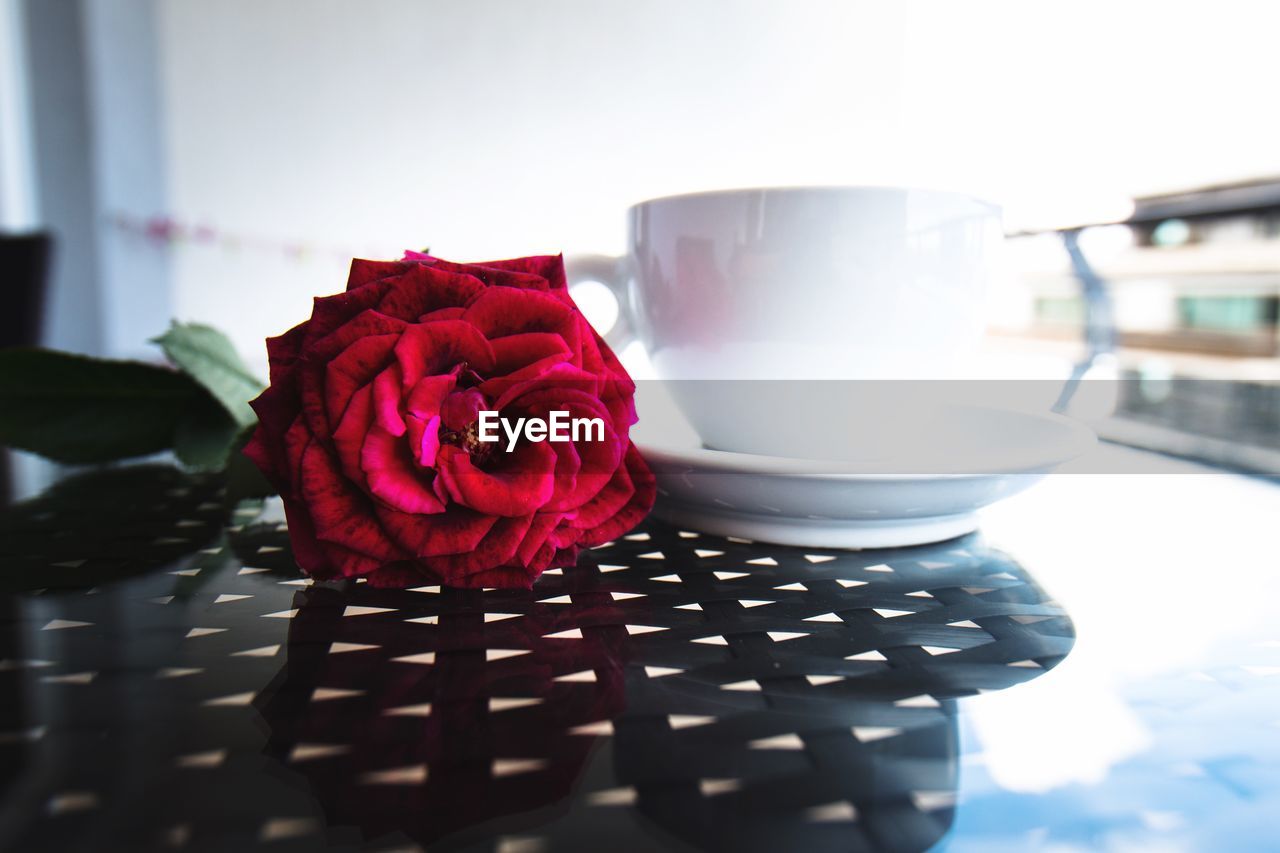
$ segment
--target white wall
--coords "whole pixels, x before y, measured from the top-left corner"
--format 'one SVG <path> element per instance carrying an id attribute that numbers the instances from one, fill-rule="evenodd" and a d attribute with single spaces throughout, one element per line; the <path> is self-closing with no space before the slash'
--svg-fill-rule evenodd
<path id="1" fill-rule="evenodd" d="M 1016 228 L 1047 224 L 1071 224 L 1127 214 L 1129 196 L 1235 180 L 1280 175 L 1280 110 L 1276 109 L 1275 35 L 1280 29 L 1280 4 L 1245 0 L 976 0 L 961 2 L 910 2 L 904 81 L 902 157 L 925 183 L 958 184 L 1004 201 L 1007 219 Z"/>
<path id="2" fill-rule="evenodd" d="M 37 224 L 38 210 L 34 184 L 34 166 L 32 157 L 31 122 L 24 11 L 21 0 L 0 0 L 0 229 L 8 231 L 27 231 Z"/>
<path id="3" fill-rule="evenodd" d="M 1273 39 L 1280 7 L 1254 2 L 943 2 L 869 3 L 846 0 L 575 0 L 435 2 L 431 0 L 159 0 L 169 210 L 186 221 L 208 223 L 243 238 L 233 246 L 189 245 L 176 251 L 173 300 L 177 315 L 227 327 L 247 354 L 262 360 L 261 339 L 307 316 L 310 298 L 342 286 L 344 254 L 396 255 L 402 248 L 428 246 L 443 256 L 463 260 L 546 251 L 618 250 L 622 245 L 623 209 L 634 200 L 670 192 L 749 184 L 902 182 L 970 190 L 1004 201 L 1016 225 L 1123 214 L 1129 193 L 1280 172 L 1280 112 L 1274 109 Z M 310 261 L 291 259 L 273 243 L 308 243 Z"/>
<path id="4" fill-rule="evenodd" d="M 624 207 L 636 200 L 669 192 L 730 185 L 878 179 L 896 159 L 902 21 L 894 5 L 807 0 L 734 2 L 512 2 L 477 0 L 471 2 L 224 0 L 217 3 L 165 3 L 162 18 L 173 205 L 182 215 L 254 234 L 389 254 L 426 244 L 442 256 L 466 261 L 536 252 L 621 249 Z M 311 296 L 340 289 L 343 270 L 331 260 L 295 264 L 276 252 L 190 248 L 178 257 L 176 298 L 179 314 L 228 326 L 245 351 L 260 351 L 262 338 L 306 317 Z"/>
<path id="5" fill-rule="evenodd" d="M 171 203 L 166 187 L 165 123 L 161 114 L 161 70 L 158 63 L 157 0 L 81 0 L 85 24 L 84 51 L 93 140 L 93 165 L 97 245 L 105 348 L 110 354 L 155 359 L 158 352 L 145 341 L 165 331 L 174 312 L 175 286 L 181 284 L 172 277 L 168 249 L 126 237 L 106 224 L 109 218 L 122 213 L 142 217 L 165 212 Z"/>
<path id="6" fill-rule="evenodd" d="M 51 233 L 53 244 L 42 334 L 43 342 L 52 347 L 99 355 L 105 348 L 96 238 L 99 223 L 93 166 L 94 133 L 89 116 L 88 71 L 83 54 L 84 27 L 79 0 L 25 0 L 20 15 L 24 32 L 29 126 L 30 154 L 28 160 L 30 192 L 29 225 Z"/>
<path id="7" fill-rule="evenodd" d="M 0 0 L 0 227 L 17 230 L 41 229 L 54 236 L 42 342 L 52 347 L 100 355 L 158 357 L 145 340 L 163 331 L 172 315 L 172 288 L 165 247 L 127 242 L 107 224 L 110 214 L 137 210 L 146 215 L 167 209 L 171 201 L 165 191 L 164 124 L 160 112 L 155 0 Z"/>

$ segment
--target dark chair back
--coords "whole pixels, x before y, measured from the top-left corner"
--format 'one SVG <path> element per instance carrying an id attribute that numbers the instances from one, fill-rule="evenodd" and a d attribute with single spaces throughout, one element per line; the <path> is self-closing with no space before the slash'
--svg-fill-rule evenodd
<path id="1" fill-rule="evenodd" d="M 5 307 L 0 312 L 0 348 L 18 346 L 36 346 L 39 342 L 51 250 L 51 240 L 48 234 L 34 233 L 18 235 L 0 235 L 0 303 Z"/>
<path id="2" fill-rule="evenodd" d="M 19 346 L 37 346 L 40 339 L 51 252 L 51 238 L 45 233 L 18 234 L 0 234 L 0 339 L 0 349 Z M 14 491 L 8 450 L 0 446 L 0 506 L 7 505 Z"/>

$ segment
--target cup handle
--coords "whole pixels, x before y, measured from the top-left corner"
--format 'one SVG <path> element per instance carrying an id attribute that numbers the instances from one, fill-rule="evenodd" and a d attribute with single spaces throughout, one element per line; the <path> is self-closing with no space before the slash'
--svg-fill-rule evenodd
<path id="1" fill-rule="evenodd" d="M 635 326 L 632 320 L 627 293 L 627 258 L 595 254 L 571 255 L 565 259 L 566 278 L 569 288 L 582 282 L 595 281 L 605 285 L 612 293 L 617 304 L 617 315 L 614 324 L 602 337 L 615 352 L 620 351 L 636 339 Z"/>

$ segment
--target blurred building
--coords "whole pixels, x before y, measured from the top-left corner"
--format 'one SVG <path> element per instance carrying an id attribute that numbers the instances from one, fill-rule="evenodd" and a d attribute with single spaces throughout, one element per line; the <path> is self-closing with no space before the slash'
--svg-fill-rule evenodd
<path id="1" fill-rule="evenodd" d="M 1086 259 L 1108 287 L 1119 350 L 1198 354 L 1235 359 L 1268 359 L 1280 355 L 1280 177 L 1137 198 L 1131 215 L 1123 223 L 1085 228 L 1079 238 Z M 1085 317 L 1085 304 L 1076 274 L 1062 245 L 1060 232 L 1014 235 L 1010 247 L 1022 311 L 1011 312 L 1015 321 L 1001 323 L 1005 331 L 1042 339 L 1078 340 Z"/>
<path id="2" fill-rule="evenodd" d="M 1121 378 L 1113 416 L 1094 425 L 1103 438 L 1272 476 L 1280 470 L 1280 233 L 1280 177 L 1211 186 L 1135 198 L 1131 213 L 1120 222 L 1017 233 L 1008 238 L 1011 272 L 996 298 L 992 332 L 1006 354 L 1025 359 L 1037 354 L 1075 361 L 1078 375 Z"/>

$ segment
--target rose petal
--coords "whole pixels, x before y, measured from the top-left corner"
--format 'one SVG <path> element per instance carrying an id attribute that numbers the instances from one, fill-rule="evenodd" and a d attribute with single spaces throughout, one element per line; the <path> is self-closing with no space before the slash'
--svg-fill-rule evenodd
<path id="1" fill-rule="evenodd" d="M 313 392 L 321 395 L 328 424 L 333 425 L 338 423 L 356 391 L 374 381 L 378 375 L 388 367 L 388 362 L 394 357 L 394 349 L 399 338 L 398 334 L 371 335 L 358 339 L 334 358 L 327 362 L 322 389 L 312 384 Z"/>
<path id="2" fill-rule="evenodd" d="M 284 451 L 283 467 L 290 486 L 288 497 L 299 497 L 299 485 L 301 480 L 302 458 L 305 451 L 315 439 L 308 427 L 306 418 L 299 413 L 282 437 L 282 444 Z"/>
<path id="3" fill-rule="evenodd" d="M 448 580 L 442 578 L 443 582 L 453 587 L 475 589 L 491 588 L 496 589 L 530 589 L 541 572 L 517 565 L 503 565 L 459 576 L 450 575 Z"/>
<path id="4" fill-rule="evenodd" d="M 567 290 L 567 285 L 562 255 L 545 255 L 493 261 L 486 261 L 474 265 L 477 266 L 532 274 L 545 279 L 552 290 Z"/>
<path id="5" fill-rule="evenodd" d="M 544 391 L 551 388 L 557 388 L 576 392 L 598 398 L 600 386 L 600 378 L 584 371 L 569 363 L 556 363 L 545 368 L 535 376 L 521 378 L 505 387 L 501 394 L 492 395 L 496 408 L 505 408 L 527 393 Z M 482 391 L 485 391 L 491 381 L 487 380 L 479 386 Z"/>
<path id="6" fill-rule="evenodd" d="M 433 268 L 471 276 L 488 288 L 508 288 L 547 291 L 550 283 L 542 276 L 486 264 L 459 264 L 436 258 L 432 263 Z"/>
<path id="7" fill-rule="evenodd" d="M 439 415 L 443 406 L 445 398 L 453 391 L 456 385 L 456 374 L 451 373 L 424 377 L 414 384 L 406 403 L 406 412 L 423 419 L 428 419 Z"/>
<path id="8" fill-rule="evenodd" d="M 494 339 L 491 343 L 497 360 L 492 377 L 484 380 L 480 386 L 486 395 L 492 398 L 500 398 L 514 385 L 539 379 L 557 365 L 572 360 L 572 353 L 561 337 L 550 333 L 525 333 Z"/>
<path id="9" fill-rule="evenodd" d="M 503 452 L 502 468 L 491 470 L 476 468 L 468 452 L 457 447 L 443 446 L 437 458 L 437 477 L 452 501 L 482 513 L 503 516 L 523 515 L 540 509 L 554 493 L 555 453 L 546 442 L 526 442 L 521 443 L 509 455 Z"/>
<path id="10" fill-rule="evenodd" d="M 305 345 L 304 360 L 310 363 L 326 363 L 363 338 L 380 335 L 401 334 L 410 326 L 403 321 L 372 310 L 363 310 L 332 328 L 323 335 L 314 334 L 319 330 L 314 321 L 308 331 L 308 340 Z"/>
<path id="11" fill-rule="evenodd" d="M 363 313 L 373 308 L 381 297 L 391 286 L 388 281 L 378 281 L 357 289 L 325 297 L 318 297 L 313 300 L 312 316 L 309 322 L 305 338 L 304 348 L 309 352 L 315 341 L 321 340 L 346 323 Z"/>
<path id="12" fill-rule="evenodd" d="M 532 366 L 544 364 L 550 365 L 568 360 L 573 355 L 561 336 L 547 332 L 528 332 L 520 334 L 510 335 L 491 339 L 490 344 L 495 357 L 494 372 L 499 375 L 507 374 Z"/>
<path id="13" fill-rule="evenodd" d="M 301 568 L 308 574 L 319 579 L 327 579 L 336 574 L 336 570 L 327 557 L 316 539 L 314 530 L 304 504 L 285 498 L 283 503 L 293 557 Z"/>
<path id="14" fill-rule="evenodd" d="M 322 338 L 308 342 L 304 355 L 297 363 L 302 410 L 314 435 L 325 441 L 342 410 L 345 401 L 363 381 L 362 377 L 367 371 L 370 381 L 380 367 L 375 354 L 363 350 L 364 344 L 356 344 L 366 338 L 396 334 L 406 326 L 403 322 L 371 311 L 365 311 Z M 357 354 L 351 356 L 355 374 L 345 378 L 335 375 L 336 383 L 332 389 L 328 387 L 327 377 L 330 364 L 341 357 L 350 347 L 357 347 Z"/>
<path id="15" fill-rule="evenodd" d="M 597 397 L 572 389 L 552 387 L 533 390 L 509 404 L 509 410 L 520 414 L 549 420 L 552 411 L 565 411 L 570 419 L 598 419 L 604 426 L 603 435 L 596 439 L 597 431 L 590 430 L 576 441 L 550 444 L 558 456 L 555 494 L 547 501 L 546 509 L 570 510 L 589 500 L 607 484 L 617 469 L 625 452 L 625 440 L 618 432 L 607 411 Z"/>
<path id="16" fill-rule="evenodd" d="M 297 416 L 300 406 L 297 377 L 293 373 L 281 378 L 266 389 L 250 404 L 259 418 L 259 424 L 242 452 L 253 461 L 278 491 L 287 492 L 290 480 L 282 438 Z"/>
<path id="17" fill-rule="evenodd" d="M 579 547 L 575 545 L 559 548 L 547 542 L 539 550 L 530 564 L 529 569 L 540 574 L 551 568 L 569 568 L 576 565 L 580 551 Z"/>
<path id="18" fill-rule="evenodd" d="M 600 489 L 586 502 L 580 505 L 570 519 L 571 526 L 581 529 L 588 530 L 597 528 L 615 516 L 624 509 L 634 496 L 635 490 L 626 464 L 617 468 Z"/>
<path id="19" fill-rule="evenodd" d="M 392 362 L 378 374 L 373 383 L 375 412 L 379 425 L 390 434 L 397 437 L 405 434 L 406 426 L 400 411 L 401 397 L 403 382 L 398 364 Z"/>
<path id="20" fill-rule="evenodd" d="M 352 259 L 347 286 L 347 290 L 353 290 L 375 281 L 403 274 L 411 265 L 401 261 L 382 261 L 359 259 Z"/>
<path id="21" fill-rule="evenodd" d="M 477 370 L 487 371 L 492 368 L 493 354 L 489 344 L 479 330 L 469 323 L 459 320 L 417 324 L 408 326 L 394 350 L 401 367 L 405 384 L 412 386 L 426 376 L 448 373 L 461 363 L 466 363 Z"/>
<path id="22" fill-rule="evenodd" d="M 413 321 L 425 314 L 444 309 L 463 308 L 483 290 L 483 285 L 473 277 L 421 264 L 409 264 L 407 270 L 381 298 L 377 304 L 378 311 L 408 321 Z"/>
<path id="23" fill-rule="evenodd" d="M 446 397 L 452 392 L 457 378 L 451 374 L 439 376 L 426 377 L 415 385 L 406 404 L 407 415 L 406 422 L 410 450 L 416 449 L 418 463 L 424 467 L 434 467 L 437 452 L 440 445 L 439 433 L 441 426 L 440 412 Z"/>
<path id="24" fill-rule="evenodd" d="M 424 562 L 433 571 L 439 574 L 443 581 L 452 586 L 467 588 L 475 588 L 483 585 L 483 577 L 475 577 L 477 573 L 492 572 L 494 568 L 509 564 L 534 518 L 533 513 L 524 516 L 501 518 L 477 547 L 465 552 L 428 558 Z M 509 585 L 512 580 L 518 580 L 520 586 L 530 587 L 533 579 L 527 572 L 517 570 L 503 574 Z"/>
<path id="25" fill-rule="evenodd" d="M 375 506 L 377 517 L 394 541 L 409 554 L 422 558 L 473 551 L 497 521 L 496 517 L 475 512 L 465 506 L 447 506 L 444 513 L 424 516 L 405 513 L 382 506 Z"/>
<path id="26" fill-rule="evenodd" d="M 366 434 L 361 453 L 361 466 L 370 492 L 392 508 L 408 513 L 429 514 L 442 513 L 445 507 L 432 490 L 429 471 L 425 476 L 416 466 L 407 442 L 389 433 L 377 425 Z"/>
<path id="27" fill-rule="evenodd" d="M 376 570 L 384 561 L 350 550 L 331 542 L 320 541 L 320 546 L 324 551 L 331 563 L 335 566 L 334 577 L 355 577 L 364 576 Z"/>
<path id="28" fill-rule="evenodd" d="M 616 478 L 621 482 L 629 481 L 632 494 L 626 504 L 611 517 L 604 520 L 594 527 L 584 526 L 590 512 L 584 514 L 580 511 L 579 518 L 574 520 L 574 526 L 585 527 L 579 543 L 584 547 L 594 547 L 626 533 L 642 521 L 652 508 L 656 495 L 656 480 L 634 444 L 629 444 L 625 458 L 624 467 L 620 467 Z M 599 498 L 602 502 L 610 499 L 607 494 Z"/>
<path id="29" fill-rule="evenodd" d="M 284 500 L 284 506 L 292 552 L 297 563 L 308 574 L 320 580 L 364 575 L 374 571 L 379 567 L 380 561 L 331 543 L 323 543 L 316 539 L 309 515 L 304 504 L 291 500 Z"/>
<path id="30" fill-rule="evenodd" d="M 358 389 L 352 397 L 332 435 L 332 442 L 335 454 L 346 478 L 354 482 L 361 482 L 365 478 L 361 460 L 365 437 L 375 422 L 372 387 L 367 385 Z"/>
<path id="31" fill-rule="evenodd" d="M 549 511 L 564 512 L 574 510 L 593 495 L 603 485 L 579 484 L 578 476 L 582 468 L 582 459 L 575 442 L 560 442 L 552 445 L 557 458 L 554 476 L 555 490 L 544 506 L 544 510 Z"/>
<path id="32" fill-rule="evenodd" d="M 306 504 L 314 525 L 317 539 L 338 544 L 348 549 L 381 561 L 404 559 L 407 555 L 391 541 L 378 523 L 369 500 L 358 492 L 343 478 L 329 452 L 313 439 L 302 452 L 298 495 Z"/>
<path id="33" fill-rule="evenodd" d="M 402 589 L 419 585 L 429 582 L 439 582 L 440 578 L 418 561 L 404 561 L 385 564 L 368 575 L 368 585 L 377 588 L 387 588 Z"/>
<path id="34" fill-rule="evenodd" d="M 563 514 L 556 512 L 537 512 L 516 551 L 515 558 L 521 566 L 528 568 L 553 531 L 562 522 Z"/>
<path id="35" fill-rule="evenodd" d="M 573 311 L 551 296 L 537 291 L 498 287 L 485 290 L 467 308 L 463 318 L 490 339 L 528 332 L 550 332 L 561 334 L 571 330 Z M 573 345 L 566 336 L 566 344 Z"/>
<path id="36" fill-rule="evenodd" d="M 465 307 L 451 307 L 437 309 L 423 314 L 417 318 L 417 322 L 421 323 L 445 320 L 457 320 L 462 319 L 465 313 Z"/>
<path id="37" fill-rule="evenodd" d="M 300 354 L 302 345 L 308 332 L 309 321 L 305 321 L 279 336 L 266 338 L 269 369 L 269 378 L 272 384 L 282 380 L 285 374 L 291 371 Z"/>
<path id="38" fill-rule="evenodd" d="M 477 422 L 479 412 L 485 409 L 487 404 L 483 395 L 477 389 L 465 389 L 460 391 L 455 391 L 447 395 L 441 407 L 441 422 L 445 429 L 457 432 L 465 430 L 473 423 Z"/>

